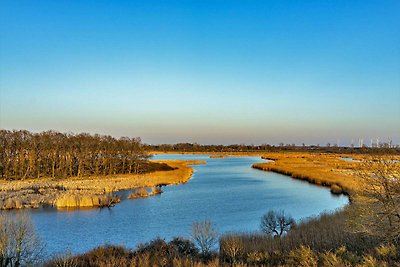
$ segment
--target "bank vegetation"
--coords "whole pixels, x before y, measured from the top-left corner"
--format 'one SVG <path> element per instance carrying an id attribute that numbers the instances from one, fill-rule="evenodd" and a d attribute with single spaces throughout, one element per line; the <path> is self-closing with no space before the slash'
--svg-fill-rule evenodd
<path id="1" fill-rule="evenodd" d="M 194 170 L 188 165 L 203 163 L 205 161 L 182 161 L 174 160 L 164 161 L 150 160 L 151 155 L 144 150 L 140 138 L 130 138 L 124 137 L 117 139 L 110 136 L 92 135 L 84 133 L 78 134 L 66 134 L 53 131 L 48 131 L 40 133 L 33 133 L 26 131 L 14 131 L 0 130 L 0 200 L 0 209 L 38 208 L 43 205 L 54 206 L 58 208 L 95 207 L 111 207 L 121 201 L 116 192 L 122 190 L 151 190 L 145 197 L 161 193 L 161 186 L 188 182 Z"/>
<path id="2" fill-rule="evenodd" d="M 78 177 L 102 175 L 103 176 L 119 174 L 142 173 L 147 171 L 150 166 L 146 163 L 149 156 L 143 149 L 140 138 L 132 138 L 124 137 L 117 139 L 110 136 L 92 135 L 86 133 L 76 134 L 68 133 L 68 134 L 52 131 L 48 131 L 40 133 L 32 133 L 24 130 L 18 131 L 14 131 L 0 130 L 0 177 L 7 180 L 19 180 L 45 177 L 58 178 Z"/>
<path id="3" fill-rule="evenodd" d="M 158 238 L 133 250 L 116 246 L 103 246 L 86 253 L 69 257 L 68 260 L 74 261 L 79 266 L 109 266 L 110 261 L 115 262 L 120 266 L 316 266 L 330 267 L 337 266 L 375 267 L 386 266 L 400 266 L 400 200 L 400 164 L 389 157 L 374 158 L 361 157 L 358 161 L 348 162 L 338 158 L 334 160 L 329 156 L 316 159 L 309 155 L 286 156 L 266 155 L 264 156 L 275 160 L 275 164 L 287 171 L 297 170 L 299 175 L 312 177 L 314 169 L 306 163 L 312 161 L 316 168 L 315 172 L 320 172 L 321 185 L 340 182 L 352 199 L 352 203 L 344 209 L 295 222 L 290 216 L 281 211 L 268 211 L 260 220 L 260 231 L 252 233 L 229 233 L 219 236 L 218 247 L 212 250 L 210 245 L 203 249 L 204 244 L 214 244 L 216 235 L 210 223 L 200 222 L 194 224 L 195 238 L 190 239 L 176 238 L 168 242 Z M 343 175 L 335 180 L 324 180 L 324 176 L 331 179 L 338 173 Z M 56 266 L 55 258 L 47 266 Z M 329 164 L 328 159 L 333 160 Z M 326 176 L 330 172 L 335 173 Z"/>

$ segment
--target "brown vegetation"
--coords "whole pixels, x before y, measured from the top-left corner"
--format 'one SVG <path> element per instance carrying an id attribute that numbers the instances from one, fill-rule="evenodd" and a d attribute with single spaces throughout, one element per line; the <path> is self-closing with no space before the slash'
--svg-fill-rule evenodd
<path id="1" fill-rule="evenodd" d="M 293 153 L 270 153 L 262 155 L 264 159 L 269 159 L 274 161 L 262 163 L 257 163 L 252 166 L 254 168 L 266 171 L 271 171 L 290 176 L 296 179 L 304 180 L 317 185 L 327 186 L 331 188 L 331 192 L 337 194 L 342 192 L 348 194 L 352 191 L 360 189 L 362 187 L 362 183 L 357 175 L 357 171 L 360 170 L 360 162 L 346 161 L 340 159 L 340 155 L 332 154 Z"/>
<path id="2" fill-rule="evenodd" d="M 226 154 L 220 154 L 218 155 L 210 155 L 209 158 L 227 158 L 230 156 Z"/>
<path id="3" fill-rule="evenodd" d="M 389 242 L 400 244 L 400 163 L 396 163 L 392 161 L 384 159 L 376 159 L 367 161 L 362 164 L 362 169 L 359 175 L 364 185 L 356 194 L 357 205 L 354 207 L 356 211 L 352 219 L 352 222 L 357 230 L 363 233 L 370 235 L 377 236 L 384 239 Z"/>
<path id="4" fill-rule="evenodd" d="M 400 146 L 394 146 L 390 143 L 380 143 L 372 147 L 362 146 L 364 147 L 346 147 L 327 144 L 326 146 L 312 145 L 307 146 L 304 144 L 300 145 L 279 143 L 279 145 L 272 145 L 268 144 L 256 145 L 236 144 L 224 145 L 205 145 L 194 143 L 161 144 L 159 145 L 146 145 L 144 146 L 147 151 L 153 151 L 157 153 L 161 152 L 164 153 L 216 153 L 220 154 L 229 153 L 227 154 L 236 153 L 257 153 L 255 154 L 277 152 L 281 153 L 292 152 L 315 153 L 355 154 L 368 154 L 372 155 L 381 154 L 400 154 Z"/>
<path id="5" fill-rule="evenodd" d="M 74 267 L 101 267 L 112 266 L 127 267 L 176 266 L 189 267 L 218 266 L 218 260 L 214 258 L 205 264 L 201 254 L 191 241 L 181 238 L 175 238 L 169 242 L 158 238 L 148 243 L 140 245 L 133 251 L 120 246 L 114 246 L 108 245 L 96 248 L 88 252 L 81 255 L 73 256 L 55 257 L 44 266 L 48 267 L 67 266 L 66 264 L 73 264 Z"/>
<path id="6" fill-rule="evenodd" d="M 262 157 L 273 161 L 253 165 L 254 168 L 281 173 L 322 186 L 329 186 L 334 194 L 346 193 L 350 195 L 353 204 L 334 214 L 323 214 L 319 217 L 307 219 L 282 231 L 278 230 L 279 220 L 272 216 L 266 218 L 275 219 L 276 224 L 265 224 L 276 231 L 275 236 L 256 233 L 246 234 L 230 234 L 222 236 L 219 241 L 220 246 L 219 255 L 212 252 L 213 245 L 217 242 L 217 234 L 209 221 L 193 223 L 192 236 L 200 250 L 191 241 L 177 238 L 168 243 L 161 239 L 156 239 L 139 247 L 133 251 L 122 247 L 110 246 L 100 247 L 82 255 L 57 258 L 47 264 L 50 266 L 59 266 L 64 263 L 76 266 L 396 266 L 400 265 L 399 219 L 400 193 L 399 163 L 390 161 L 399 157 L 386 157 L 381 160 L 371 159 L 364 155 L 351 156 L 358 161 L 343 161 L 340 154 L 292 153 L 267 153 Z M 63 183 L 50 187 L 49 195 L 56 196 L 55 203 L 64 201 L 65 205 L 92 205 L 99 202 L 90 192 L 98 192 L 102 196 L 120 189 L 138 188 L 136 195 L 150 195 L 160 192 L 160 185 L 187 182 L 193 170 L 186 165 L 199 162 L 165 161 L 156 163 L 155 169 L 169 167 L 168 171 L 155 170 L 155 172 L 138 175 L 107 175 L 107 177 L 83 177 L 66 179 Z M 20 181 L 21 188 L 14 183 L 13 188 L 31 191 L 35 194 L 42 195 L 47 192 L 45 187 L 35 184 L 39 179 Z M 13 202 L 9 198 L 2 201 L 4 206 L 17 207 L 24 206 L 24 201 L 18 198 Z M 56 179 L 42 179 L 52 184 Z M 286 222 L 292 222 L 290 218 L 281 221 L 287 226 Z M 238 152 L 236 153 L 254 154 L 254 152 Z M 153 188 L 150 193 L 144 188 Z M 17 192 L 9 189 L 8 194 Z"/>
<path id="7" fill-rule="evenodd" d="M 40 133 L 31 133 L 27 131 L 14 131 L 0 130 L 0 174 L 2 179 L 29 179 L 45 177 L 60 178 L 106 175 L 125 174 L 147 172 L 146 167 L 146 163 L 149 155 L 144 152 L 140 138 L 131 138 L 125 137 L 118 139 L 109 136 L 91 135 L 86 133 L 76 134 L 65 134 L 53 131 L 49 131 Z"/>
<path id="8" fill-rule="evenodd" d="M 161 185 L 157 185 L 150 188 L 150 192 L 145 188 L 138 188 L 133 190 L 131 194 L 129 194 L 128 199 L 146 198 L 145 197 L 161 194 L 163 192 L 161 188 Z"/>
<path id="9" fill-rule="evenodd" d="M 102 206 L 104 203 L 104 197 L 115 191 L 149 187 L 153 188 L 153 194 L 159 193 L 158 188 L 161 185 L 179 184 L 187 182 L 191 177 L 193 170 L 189 165 L 206 163 L 203 161 L 190 161 L 167 160 L 163 161 L 150 161 L 152 166 L 159 164 L 162 168 L 156 167 L 162 170 L 141 174 L 125 174 L 105 176 L 94 176 L 59 179 L 46 178 L 11 181 L 0 180 L 0 209 L 8 209 L 28 207 L 37 207 L 40 205 L 53 205 L 60 208 L 71 207 L 91 207 Z M 114 204 L 118 202 L 118 200 L 114 200 Z"/>
<path id="10" fill-rule="evenodd" d="M 322 155 L 321 159 L 310 160 L 309 155 L 298 156 L 290 155 L 280 158 L 268 155 L 282 169 L 308 177 L 313 182 L 322 185 L 328 185 L 332 182 L 342 188 L 346 188 L 353 199 L 353 204 L 333 214 L 323 214 L 317 217 L 304 220 L 296 225 L 292 224 L 290 229 L 285 233 L 278 230 L 275 236 L 258 233 L 242 234 L 228 234 L 221 237 L 219 241 L 220 247 L 219 254 L 210 253 L 212 247 L 216 240 L 216 234 L 210 222 L 193 223 L 192 235 L 201 252 L 189 241 L 183 242 L 182 240 L 168 243 L 158 238 L 147 244 L 140 246 L 134 251 L 119 247 L 107 247 L 99 248 L 88 253 L 70 258 L 74 262 L 80 262 L 78 266 L 240 266 L 365 266 L 400 266 L 400 258 L 397 226 L 400 180 L 398 176 L 398 164 L 386 159 L 354 162 L 337 161 L 326 155 Z M 369 213 L 363 214 L 367 221 L 358 222 L 368 229 L 379 231 L 379 235 L 372 232 L 355 230 L 349 220 L 357 216 L 357 208 L 361 201 L 365 201 L 366 206 L 373 209 L 375 217 L 371 218 Z M 291 222 L 290 218 L 283 216 L 266 216 L 273 219 L 272 229 L 279 228 L 279 217 L 285 218 L 282 222 Z M 339 177 L 346 180 L 341 185 L 340 180 L 332 180 L 334 175 L 321 175 L 329 173 L 328 170 L 334 173 L 342 173 Z M 365 180 L 359 173 L 364 170 Z M 320 176 L 315 175 L 315 171 L 321 171 Z M 366 181 L 370 186 L 365 186 Z M 363 199 L 359 200 L 359 194 Z M 390 240 L 384 236 L 390 236 Z M 383 222 L 386 226 L 382 227 Z"/>

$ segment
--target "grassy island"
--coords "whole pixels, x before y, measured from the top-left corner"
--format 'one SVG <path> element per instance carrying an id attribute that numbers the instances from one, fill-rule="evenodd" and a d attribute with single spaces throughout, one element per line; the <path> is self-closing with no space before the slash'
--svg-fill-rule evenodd
<path id="1" fill-rule="evenodd" d="M 46 178 L 8 181 L 2 180 L 0 182 L 2 205 L 3 209 L 8 209 L 30 207 L 37 207 L 40 205 L 47 205 L 54 206 L 58 208 L 87 207 L 91 207 L 106 206 L 112 204 L 118 200 L 112 198 L 112 193 L 121 190 L 125 190 L 137 188 L 152 187 L 163 185 L 186 183 L 191 177 L 193 170 L 189 165 L 205 163 L 200 161 L 166 160 L 164 161 L 151 161 L 162 165 L 165 170 L 160 170 L 153 172 L 141 174 L 123 174 L 108 176 L 97 176 L 79 177 L 59 179 Z"/>

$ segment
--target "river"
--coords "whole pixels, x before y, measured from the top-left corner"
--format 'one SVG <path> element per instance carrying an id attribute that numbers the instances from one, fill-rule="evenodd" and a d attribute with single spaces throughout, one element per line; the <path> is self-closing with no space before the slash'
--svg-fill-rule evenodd
<path id="1" fill-rule="evenodd" d="M 263 214 L 272 209 L 277 210 L 281 209 L 292 216 L 297 220 L 311 216 L 315 216 L 325 211 L 332 211 L 340 208 L 348 204 L 348 198 L 342 195 L 338 196 L 332 195 L 328 188 L 320 187 L 279 174 L 252 169 L 251 164 L 264 161 L 259 157 L 234 157 L 210 159 L 208 155 L 177 155 L 156 155 L 154 159 L 193 159 L 206 160 L 207 164 L 194 166 L 194 173 L 190 181 L 186 184 L 163 187 L 164 194 L 143 199 L 131 200 L 125 200 L 111 209 L 96 209 L 65 211 L 58 211 L 52 208 L 43 208 L 29 211 L 39 235 L 46 246 L 47 255 L 69 251 L 75 253 L 84 252 L 99 245 L 108 244 L 116 244 L 134 248 L 141 242 L 147 242 L 157 236 L 168 240 L 175 236 L 189 237 L 191 224 L 195 221 L 204 220 L 211 220 L 219 233 L 234 232 L 253 232 L 259 230 L 260 219 Z M 124 197 L 128 192 L 120 192 Z"/>

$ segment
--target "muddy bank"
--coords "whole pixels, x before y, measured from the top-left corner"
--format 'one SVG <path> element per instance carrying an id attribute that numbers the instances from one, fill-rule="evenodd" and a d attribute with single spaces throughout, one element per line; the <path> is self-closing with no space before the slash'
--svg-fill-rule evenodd
<path id="1" fill-rule="evenodd" d="M 89 177 L 61 179 L 42 178 L 37 179 L 10 181 L 0 181 L 0 209 L 8 209 L 37 208 L 43 205 L 60 208 L 93 207 L 112 206 L 120 201 L 111 193 L 121 190 L 150 187 L 155 188 L 154 195 L 157 191 L 160 185 L 178 184 L 187 182 L 190 178 L 193 172 L 193 168 L 188 165 L 202 164 L 206 161 L 163 160 L 158 162 L 167 164 L 173 168 L 167 171 L 160 171 L 144 174 L 129 174 L 100 177 Z"/>

